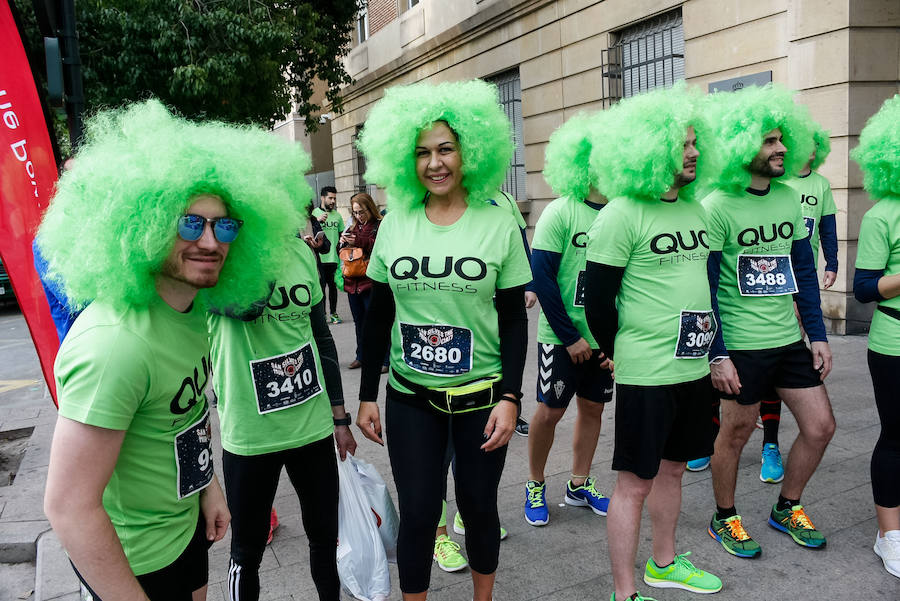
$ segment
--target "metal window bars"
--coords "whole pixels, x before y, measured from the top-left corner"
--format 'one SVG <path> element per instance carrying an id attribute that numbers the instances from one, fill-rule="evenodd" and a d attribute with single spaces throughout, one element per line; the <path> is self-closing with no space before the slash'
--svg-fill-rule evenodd
<path id="1" fill-rule="evenodd" d="M 515 150 L 504 182 L 501 187 L 503 191 L 511 195 L 517 200 L 526 200 L 526 173 L 524 160 L 523 121 L 521 105 L 522 99 L 521 81 L 518 67 L 510 70 L 484 79 L 498 86 L 500 103 L 512 125 L 513 141 Z"/>

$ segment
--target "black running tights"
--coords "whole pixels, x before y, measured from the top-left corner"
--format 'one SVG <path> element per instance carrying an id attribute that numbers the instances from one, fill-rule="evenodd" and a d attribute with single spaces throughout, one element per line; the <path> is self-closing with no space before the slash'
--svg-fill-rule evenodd
<path id="1" fill-rule="evenodd" d="M 257 601 L 260 593 L 259 566 L 265 549 L 270 523 L 270 514 L 282 467 L 284 466 L 300 501 L 303 526 L 308 539 L 311 575 L 321 601 L 339 601 L 340 589 L 336 563 L 338 496 L 338 478 L 333 436 L 327 436 L 320 440 L 298 448 L 260 455 L 246 456 L 223 452 L 223 469 L 227 501 L 232 517 L 231 557 L 228 580 L 228 597 L 230 601 Z"/>
<path id="2" fill-rule="evenodd" d="M 890 508 L 900 506 L 900 481 L 897 476 L 900 472 L 900 376 L 900 356 L 890 356 L 868 350 L 868 364 L 873 383 L 875 400 L 881 424 L 881 432 L 874 449 L 871 461 L 871 478 L 875 505 Z"/>
<path id="3" fill-rule="evenodd" d="M 398 541 L 398 566 L 401 591 L 411 594 L 426 591 L 429 587 L 435 535 L 442 508 L 442 479 L 446 484 L 445 455 L 451 436 L 456 456 L 456 499 L 458 508 L 465 518 L 467 555 L 471 569 L 482 574 L 495 573 L 498 564 L 500 536 L 497 506 L 497 490 L 504 465 L 507 446 L 491 452 L 482 451 L 480 447 L 485 441 L 483 434 L 490 413 L 488 409 L 450 416 L 424 407 L 393 399 L 388 395 L 386 410 L 387 445 L 398 496 L 400 523 Z"/>
<path id="4" fill-rule="evenodd" d="M 328 296 L 329 302 L 329 315 L 336 313 L 337 299 L 337 288 L 335 280 L 336 271 L 338 264 L 334 263 L 327 263 L 323 262 L 319 264 L 320 276 L 320 283 L 323 290 L 323 296 Z"/>

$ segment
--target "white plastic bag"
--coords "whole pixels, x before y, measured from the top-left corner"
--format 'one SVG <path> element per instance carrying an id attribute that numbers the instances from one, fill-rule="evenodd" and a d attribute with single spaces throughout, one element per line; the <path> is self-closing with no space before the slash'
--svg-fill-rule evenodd
<path id="1" fill-rule="evenodd" d="M 364 490 L 363 479 L 357 467 L 359 461 L 348 453 L 345 461 L 338 460 L 339 488 L 337 567 L 343 590 L 354 598 L 363 601 L 387 601 L 391 588 L 387 557 L 374 514 Z"/>
<path id="2" fill-rule="evenodd" d="M 387 559 L 390 563 L 396 563 L 397 540 L 399 529 L 399 519 L 389 492 L 384 481 L 374 466 L 360 459 L 348 455 L 348 461 L 352 461 L 360 477 L 362 487 L 371 509 L 376 519 L 379 534 L 383 543 Z"/>

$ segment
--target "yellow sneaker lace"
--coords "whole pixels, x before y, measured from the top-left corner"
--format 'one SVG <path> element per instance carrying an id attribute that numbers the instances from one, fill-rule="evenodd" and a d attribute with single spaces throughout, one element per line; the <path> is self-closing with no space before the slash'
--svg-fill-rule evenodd
<path id="1" fill-rule="evenodd" d="M 815 528 L 802 506 L 795 506 L 792 510 L 790 521 L 792 526 L 799 526 L 805 529 L 811 530 L 815 530 Z"/>
<path id="2" fill-rule="evenodd" d="M 459 553 L 460 545 L 448 537 L 442 535 L 436 540 L 434 554 L 438 556 L 442 561 L 446 560 L 448 555 Z"/>
<path id="3" fill-rule="evenodd" d="M 729 530 L 731 537 L 738 541 L 745 541 L 750 539 L 743 526 L 740 516 L 734 516 L 725 520 L 725 523 Z"/>

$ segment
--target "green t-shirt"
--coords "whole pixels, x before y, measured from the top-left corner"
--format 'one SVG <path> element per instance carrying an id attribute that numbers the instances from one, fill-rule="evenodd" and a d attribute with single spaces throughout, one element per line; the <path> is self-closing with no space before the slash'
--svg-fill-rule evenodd
<path id="1" fill-rule="evenodd" d="M 581 335 L 595 350 L 598 346 L 587 325 L 584 313 L 584 273 L 586 262 L 587 232 L 597 215 L 598 210 L 581 201 L 563 197 L 554 201 L 545 207 L 536 225 L 532 245 L 535 250 L 541 250 L 560 254 L 561 258 L 557 281 L 565 310 L 575 327 Z M 542 310 L 539 316 L 537 342 L 558 345 L 563 343 L 553 331 L 547 318 Z"/>
<path id="2" fill-rule="evenodd" d="M 725 345 L 729 350 L 757 350 L 781 347 L 802 339 L 794 311 L 792 294 L 798 290 L 790 255 L 793 241 L 805 239 L 808 235 L 795 191 L 774 179 L 767 193 L 761 196 L 745 191 L 733 195 L 717 189 L 703 200 L 707 213 L 709 251 L 722 251 L 718 301 Z"/>
<path id="3" fill-rule="evenodd" d="M 885 276 L 900 274 L 900 200 L 886 199 L 878 202 L 864 214 L 860 228 L 856 264 L 856 269 L 883 270 Z M 900 357 L 900 321 L 877 310 L 872 317 L 867 347 L 878 353 Z M 879 302 L 880 305 L 900 310 L 900 296 Z"/>
<path id="4" fill-rule="evenodd" d="M 326 220 L 320 223 L 326 238 L 330 241 L 331 245 L 328 253 L 320 255 L 320 259 L 322 263 L 339 263 L 338 248 L 339 237 L 344 228 L 344 222 L 340 213 L 336 210 L 326 212 L 322 209 L 317 207 L 312 212 L 312 216 L 317 219 L 323 215 L 327 215 Z"/>
<path id="5" fill-rule="evenodd" d="M 626 269 L 616 301 L 619 320 L 615 343 L 615 378 L 618 383 L 645 386 L 666 385 L 696 380 L 709 374 L 707 355 L 716 328 L 711 306 L 706 268 L 708 253 L 705 241 L 705 214 L 700 202 L 680 200 L 670 202 L 616 198 L 598 213 L 588 232 L 587 261 Z"/>
<path id="6" fill-rule="evenodd" d="M 829 182 L 824 176 L 812 171 L 806 176 L 799 176 L 787 179 L 783 181 L 800 195 L 801 211 L 809 236 L 814 258 L 818 261 L 819 229 L 822 216 L 833 215 L 837 212 Z"/>
<path id="7" fill-rule="evenodd" d="M 195 531 L 199 513 L 199 495 L 195 494 L 209 484 L 213 476 L 208 407 L 204 392 L 209 376 L 209 345 L 203 312 L 195 306 L 187 313 L 179 313 L 158 298 L 148 307 L 115 310 L 101 302 L 94 302 L 81 314 L 61 346 L 55 365 L 60 416 L 89 425 L 126 432 L 112 476 L 103 493 L 103 504 L 116 531 L 133 572 L 139 576 L 168 566 L 184 551 Z"/>
<path id="8" fill-rule="evenodd" d="M 521 234 L 508 211 L 486 204 L 480 206 L 471 205 L 453 225 L 441 226 L 430 223 L 422 209 L 409 212 L 390 212 L 382 221 L 368 267 L 367 276 L 376 281 L 389 284 L 395 299 L 396 309 L 391 345 L 391 368 L 405 378 L 424 386 L 452 386 L 500 373 L 501 369 L 497 314 L 493 300 L 495 291 L 527 284 L 531 279 L 530 265 L 522 247 Z M 394 379 L 392 372 L 389 383 L 399 391 L 409 392 Z"/>
<path id="9" fill-rule="evenodd" d="M 309 319 L 311 308 L 323 300 L 315 260 L 310 248 L 300 239 L 295 239 L 291 249 L 293 257 L 275 284 L 275 288 L 262 315 L 253 321 L 244 321 L 212 313 L 208 317 L 212 346 L 213 368 L 223 448 L 236 455 L 255 455 L 295 448 L 320 440 L 333 432 L 333 420 L 319 355 Z"/>

